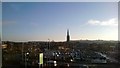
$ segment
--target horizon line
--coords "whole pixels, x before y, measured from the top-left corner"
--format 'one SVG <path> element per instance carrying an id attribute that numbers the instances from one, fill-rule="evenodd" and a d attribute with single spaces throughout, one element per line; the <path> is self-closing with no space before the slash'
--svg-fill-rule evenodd
<path id="1" fill-rule="evenodd" d="M 11 42 L 67 42 L 64 40 L 49 40 L 51 41 L 47 40 L 34 40 L 22 41 L 18 41 L 6 40 L 1 40 L 3 43 L 4 41 L 8 42 L 6 41 Z M 120 41 L 120 40 L 108 40 L 96 39 L 81 39 L 77 40 L 70 40 L 70 42 L 75 41 Z"/>

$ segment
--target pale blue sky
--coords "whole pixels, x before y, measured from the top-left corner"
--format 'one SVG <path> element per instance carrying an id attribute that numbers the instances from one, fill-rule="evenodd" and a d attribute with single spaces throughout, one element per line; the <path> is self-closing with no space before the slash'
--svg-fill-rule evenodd
<path id="1" fill-rule="evenodd" d="M 3 10 L 2 8 L 3 14 L 2 16 L 3 20 L 3 31 L 2 29 L 3 40 L 18 41 L 38 40 L 42 41 L 43 40 L 48 40 L 49 37 L 51 40 L 60 41 L 64 41 L 66 37 L 66 30 L 69 29 L 70 31 L 71 38 L 72 40 L 81 39 L 93 39 L 112 40 L 117 40 L 118 38 L 117 18 L 118 8 L 118 4 L 115 2 L 90 2 L 70 2 L 66 3 L 62 2 L 36 2 L 38 3 L 32 2 L 18 2 L 20 3 L 15 2 L 13 3 L 7 2 L 2 4 Z"/>
<path id="2" fill-rule="evenodd" d="M 4 2 L 118 2 L 120 0 L 1 0 Z"/>

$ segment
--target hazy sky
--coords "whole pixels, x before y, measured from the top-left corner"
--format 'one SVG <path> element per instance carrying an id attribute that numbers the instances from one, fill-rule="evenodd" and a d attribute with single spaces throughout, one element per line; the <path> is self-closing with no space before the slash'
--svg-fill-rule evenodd
<path id="1" fill-rule="evenodd" d="M 2 31 L 2 35 L 3 35 L 2 39 L 4 40 L 15 41 L 19 41 L 38 40 L 42 41 L 48 40 L 48 37 L 51 40 L 59 41 L 63 41 L 66 40 L 66 30 L 69 29 L 70 31 L 71 38 L 72 40 L 87 39 L 92 39 L 111 40 L 117 40 L 118 38 L 118 24 L 117 20 L 118 16 L 118 6 L 117 2 L 76 2 L 78 3 L 72 2 L 65 3 L 63 2 L 36 2 L 38 3 L 32 2 L 21 2 L 17 3 L 15 2 L 13 3 L 7 2 L 2 4 L 3 6 L 2 10 L 3 14 L 2 16 L 3 20 L 2 27 L 3 25 Z"/>

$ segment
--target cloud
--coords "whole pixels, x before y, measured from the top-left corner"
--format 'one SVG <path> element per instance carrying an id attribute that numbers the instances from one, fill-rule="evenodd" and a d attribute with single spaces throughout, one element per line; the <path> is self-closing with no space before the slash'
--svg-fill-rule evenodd
<path id="1" fill-rule="evenodd" d="M 92 19 L 88 21 L 88 24 L 94 25 L 107 26 L 118 26 L 118 22 L 117 18 L 113 18 L 105 21 L 101 21 Z"/>

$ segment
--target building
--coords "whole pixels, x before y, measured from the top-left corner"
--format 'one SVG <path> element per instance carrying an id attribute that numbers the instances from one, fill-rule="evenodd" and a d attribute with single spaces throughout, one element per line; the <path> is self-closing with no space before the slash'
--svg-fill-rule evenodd
<path id="1" fill-rule="evenodd" d="M 65 41 L 69 42 L 70 40 L 69 30 L 67 28 L 67 40 Z"/>

